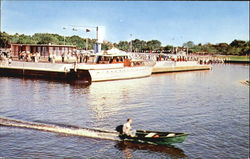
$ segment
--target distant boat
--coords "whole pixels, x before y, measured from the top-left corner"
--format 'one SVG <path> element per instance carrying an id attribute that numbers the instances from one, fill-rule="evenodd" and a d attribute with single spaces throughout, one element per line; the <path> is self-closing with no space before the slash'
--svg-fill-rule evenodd
<path id="1" fill-rule="evenodd" d="M 114 48 L 107 51 L 101 53 L 93 54 L 88 57 L 91 59 L 92 57 L 92 61 L 90 60 L 87 63 L 82 63 L 78 64 L 77 69 L 82 70 L 88 70 L 91 77 L 91 81 L 93 82 L 102 81 L 117 80 L 126 79 L 139 78 L 151 76 L 152 72 L 153 65 L 148 65 L 142 60 L 135 60 L 131 59 L 127 53 L 122 51 L 115 48 Z"/>

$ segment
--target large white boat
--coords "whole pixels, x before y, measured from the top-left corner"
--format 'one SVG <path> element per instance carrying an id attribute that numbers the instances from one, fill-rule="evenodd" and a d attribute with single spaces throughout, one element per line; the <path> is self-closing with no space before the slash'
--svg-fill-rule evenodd
<path id="1" fill-rule="evenodd" d="M 91 81 L 93 82 L 100 81 L 119 80 L 126 79 L 138 78 L 147 77 L 151 75 L 152 73 L 153 64 L 145 64 L 143 60 L 135 60 L 131 59 L 127 53 L 114 48 L 105 52 L 104 52 L 91 55 L 88 60 L 87 63 L 82 63 L 78 64 L 77 69 L 82 70 L 88 70 L 91 77 Z"/>

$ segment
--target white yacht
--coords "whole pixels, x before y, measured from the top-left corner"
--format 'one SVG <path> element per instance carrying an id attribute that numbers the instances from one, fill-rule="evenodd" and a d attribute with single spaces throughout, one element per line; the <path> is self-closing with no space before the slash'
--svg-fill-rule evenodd
<path id="1" fill-rule="evenodd" d="M 90 55 L 86 63 L 81 63 L 77 65 L 77 69 L 80 70 L 88 70 L 91 77 L 91 81 L 93 82 L 100 81 L 119 80 L 126 79 L 138 78 L 147 77 L 151 75 L 152 73 L 152 69 L 154 64 L 145 64 L 143 60 L 135 60 L 131 59 L 127 53 L 122 51 L 115 48 L 112 49 L 107 51 L 103 51 L 102 53 L 98 53 Z"/>

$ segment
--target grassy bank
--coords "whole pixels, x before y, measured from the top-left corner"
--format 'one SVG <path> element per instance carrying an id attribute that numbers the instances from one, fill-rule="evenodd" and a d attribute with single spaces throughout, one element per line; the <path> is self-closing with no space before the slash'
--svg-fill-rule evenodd
<path id="1" fill-rule="evenodd" d="M 229 60 L 230 61 L 250 61 L 250 57 L 248 56 L 235 56 L 229 55 L 231 56 L 217 56 L 220 58 L 224 58 Z"/>
<path id="2" fill-rule="evenodd" d="M 250 61 L 250 60 L 249 56 L 228 56 L 228 58 L 232 61 Z"/>

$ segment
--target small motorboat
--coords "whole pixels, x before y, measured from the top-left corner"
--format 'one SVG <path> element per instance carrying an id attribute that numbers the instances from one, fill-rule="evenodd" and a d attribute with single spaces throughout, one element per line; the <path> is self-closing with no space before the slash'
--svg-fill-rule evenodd
<path id="1" fill-rule="evenodd" d="M 181 143 L 185 141 L 186 137 L 190 134 L 185 133 L 167 132 L 152 131 L 142 130 L 136 130 L 135 135 L 133 136 L 129 136 L 125 134 L 120 131 L 118 131 L 119 129 L 120 128 L 116 129 L 120 134 L 119 135 L 120 139 L 124 141 L 127 141 L 140 143 L 144 143 L 158 145 L 169 145 L 177 143 Z"/>

